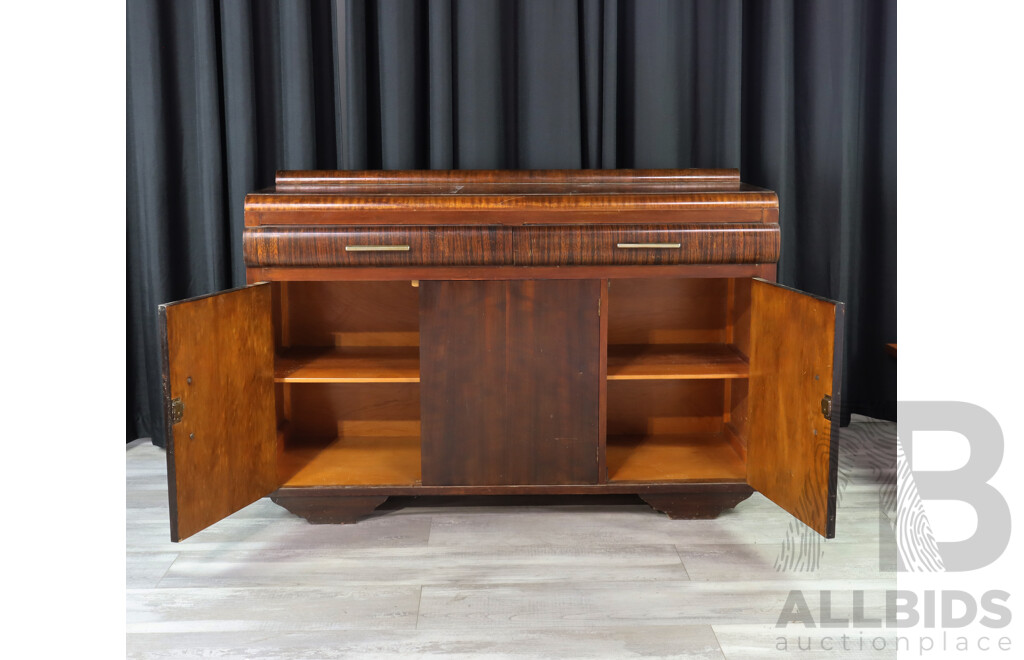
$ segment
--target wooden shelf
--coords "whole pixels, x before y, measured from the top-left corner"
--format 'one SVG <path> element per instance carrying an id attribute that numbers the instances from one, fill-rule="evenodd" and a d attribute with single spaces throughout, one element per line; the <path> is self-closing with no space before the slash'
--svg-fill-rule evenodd
<path id="1" fill-rule="evenodd" d="M 381 347 L 307 348 L 284 349 L 275 359 L 275 382 L 282 383 L 415 383 L 419 382 L 419 347 L 395 346 Z"/>
<path id="2" fill-rule="evenodd" d="M 416 485 L 421 479 L 420 440 L 419 436 L 356 436 L 336 439 L 328 444 L 291 446 L 284 450 L 279 461 L 282 486 L 288 487 L 368 485 Z"/>
<path id="3" fill-rule="evenodd" d="M 729 344 L 704 343 L 700 344 L 645 344 L 611 345 L 608 350 L 607 380 L 655 380 L 748 378 L 749 374 L 749 365 L 743 354 Z"/>
<path id="4" fill-rule="evenodd" d="M 636 436 L 608 436 L 606 453 L 609 482 L 712 481 L 746 481 L 745 464 L 724 434 L 706 433 L 700 434 Z"/>

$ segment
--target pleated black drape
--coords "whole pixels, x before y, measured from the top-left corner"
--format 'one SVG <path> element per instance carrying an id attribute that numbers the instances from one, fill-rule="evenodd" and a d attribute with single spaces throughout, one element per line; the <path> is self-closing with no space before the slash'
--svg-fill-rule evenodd
<path id="1" fill-rule="evenodd" d="M 740 167 L 743 179 L 779 192 L 783 235 L 780 282 L 847 302 L 845 410 L 889 418 L 895 415 L 895 366 L 882 347 L 896 338 L 895 315 L 895 3 L 884 0 L 814 1 L 771 0 L 360 0 L 265 2 L 134 1 L 128 4 L 128 439 L 148 435 L 161 444 L 156 305 L 245 283 L 240 250 L 243 194 L 271 184 L 276 169 L 623 168 Z"/>

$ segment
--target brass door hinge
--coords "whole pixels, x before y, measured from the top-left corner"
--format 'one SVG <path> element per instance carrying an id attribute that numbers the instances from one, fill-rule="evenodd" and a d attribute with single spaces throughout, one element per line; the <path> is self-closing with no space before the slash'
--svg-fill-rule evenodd
<path id="1" fill-rule="evenodd" d="M 170 417 L 172 426 L 182 421 L 184 412 L 184 405 L 181 398 L 173 398 L 170 404 Z"/>
<path id="2" fill-rule="evenodd" d="M 832 397 L 829 395 L 824 395 L 821 401 L 821 411 L 824 417 L 831 418 L 832 410 Z"/>

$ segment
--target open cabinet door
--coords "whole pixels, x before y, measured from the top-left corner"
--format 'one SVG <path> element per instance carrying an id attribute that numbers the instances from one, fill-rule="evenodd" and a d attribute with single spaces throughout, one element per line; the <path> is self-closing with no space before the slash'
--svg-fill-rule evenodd
<path id="1" fill-rule="evenodd" d="M 265 283 L 160 306 L 163 352 L 163 388 L 165 412 L 171 539 L 179 542 L 275 490 L 278 484 L 273 362 L 274 358 L 270 284 Z"/>
<path id="2" fill-rule="evenodd" d="M 821 298 L 756 278 L 751 285 L 751 323 L 748 416 L 747 480 L 751 486 L 826 538 L 834 538 L 838 457 L 838 443 L 844 307 L 841 303 Z"/>

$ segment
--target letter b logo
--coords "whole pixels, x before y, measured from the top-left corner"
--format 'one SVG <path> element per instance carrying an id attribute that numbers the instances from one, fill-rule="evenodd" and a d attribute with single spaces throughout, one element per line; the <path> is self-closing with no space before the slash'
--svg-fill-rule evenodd
<path id="1" fill-rule="evenodd" d="M 994 562 L 1007 547 L 1010 538 L 1011 522 L 1009 507 L 1000 493 L 987 482 L 996 472 L 1001 462 L 1004 448 L 1003 434 L 997 421 L 989 412 L 978 406 L 962 402 L 920 402 L 899 402 L 897 420 L 898 436 L 906 456 L 920 500 L 953 500 L 968 503 L 977 513 L 977 529 L 972 537 L 958 542 L 936 542 L 937 548 L 946 571 L 967 571 L 981 568 Z M 967 439 L 970 449 L 969 460 L 961 468 L 949 471 L 913 471 L 914 433 L 919 431 L 950 431 L 958 433 Z M 897 526 L 902 528 L 900 543 L 914 543 L 912 524 L 901 523 Z M 908 515 L 910 511 L 901 506 L 896 516 Z M 913 485 L 901 479 L 900 488 Z"/>

